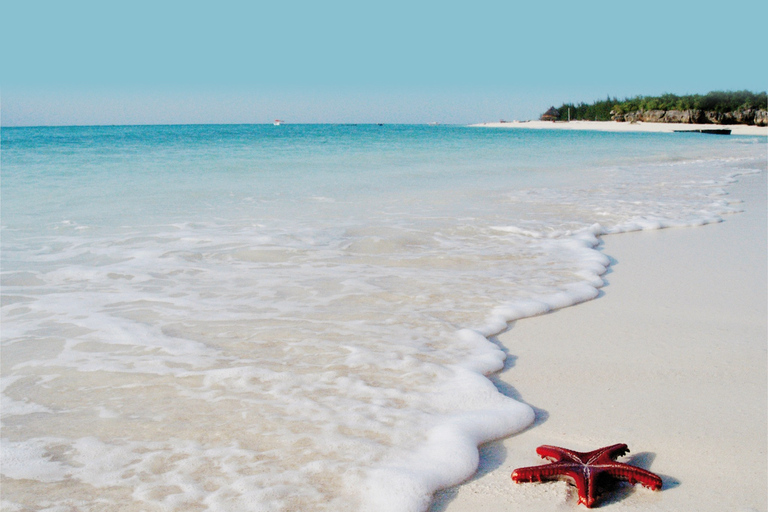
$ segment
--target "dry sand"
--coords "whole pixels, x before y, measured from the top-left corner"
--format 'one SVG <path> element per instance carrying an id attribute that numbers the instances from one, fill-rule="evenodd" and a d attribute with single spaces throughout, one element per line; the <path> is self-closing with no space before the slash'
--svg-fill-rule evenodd
<path id="1" fill-rule="evenodd" d="M 606 121 L 581 121 L 559 122 L 535 121 L 525 121 L 522 122 L 486 123 L 472 125 L 478 127 L 530 129 L 588 130 L 597 131 L 628 132 L 672 132 L 679 130 L 719 129 L 723 128 L 731 129 L 733 135 L 759 135 L 768 136 L 768 127 L 741 125 L 684 124 L 676 123 L 647 123 L 641 122 L 633 123 Z"/>
<path id="2" fill-rule="evenodd" d="M 550 443 L 584 451 L 615 443 L 627 443 L 632 453 L 621 459 L 660 474 L 665 488 L 657 492 L 625 484 L 609 496 L 601 508 L 610 510 L 675 511 L 767 511 L 767 381 L 766 173 L 744 177 L 728 190 L 732 197 L 744 199 L 744 213 L 728 216 L 724 223 L 699 227 L 629 233 L 605 237 L 603 250 L 613 261 L 600 297 L 593 301 L 515 323 L 498 340 L 510 352 L 507 368 L 493 379 L 502 391 L 536 408 L 537 422 L 523 433 L 481 447 L 481 466 L 474 478 L 460 486 L 444 490 L 435 497 L 431 512 L 580 510 L 574 488 L 563 482 L 515 484 L 509 479 L 513 468 L 543 463 L 534 452 L 537 446 Z"/>

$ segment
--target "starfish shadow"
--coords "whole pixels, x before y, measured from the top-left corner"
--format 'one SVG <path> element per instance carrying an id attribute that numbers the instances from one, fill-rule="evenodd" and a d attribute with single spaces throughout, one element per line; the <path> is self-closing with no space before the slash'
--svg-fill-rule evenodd
<path id="1" fill-rule="evenodd" d="M 656 454 L 652 452 L 640 452 L 628 456 L 626 462 L 630 464 L 650 471 L 650 467 L 656 456 Z M 661 490 L 663 491 L 675 488 L 680 485 L 680 481 L 670 476 L 656 473 L 662 480 L 663 484 Z"/>

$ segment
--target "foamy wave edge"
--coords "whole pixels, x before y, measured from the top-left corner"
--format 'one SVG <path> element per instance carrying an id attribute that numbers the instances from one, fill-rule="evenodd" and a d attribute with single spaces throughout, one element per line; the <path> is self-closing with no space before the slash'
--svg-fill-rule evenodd
<path id="1" fill-rule="evenodd" d="M 428 432 L 426 443 L 400 461 L 371 470 L 365 482 L 358 482 L 362 491 L 363 509 L 375 512 L 422 512 L 428 509 L 435 492 L 460 484 L 468 479 L 476 472 L 480 461 L 478 448 L 482 444 L 516 434 L 530 426 L 535 420 L 535 414 L 531 406 L 503 395 L 487 377 L 503 369 L 506 356 L 500 347 L 490 340 L 508 329 L 511 322 L 552 312 L 597 298 L 605 282 L 602 277 L 611 266 L 611 259 L 599 250 L 602 236 L 644 230 L 655 230 L 673 227 L 695 227 L 724 221 L 719 215 L 702 215 L 702 218 L 682 222 L 660 219 L 636 219 L 607 230 L 599 222 L 559 240 L 584 263 L 583 281 L 564 286 L 560 291 L 552 294 L 504 304 L 493 309 L 482 326 L 458 330 L 456 335 L 466 340 L 474 340 L 479 348 L 475 358 L 454 367 L 458 377 L 454 383 L 455 391 L 470 384 L 489 393 L 495 393 L 498 407 L 457 414 Z M 710 185 L 724 187 L 736 182 L 738 177 L 763 173 L 758 169 L 745 169 L 727 175 Z M 721 201 L 722 213 L 738 213 L 744 210 L 731 208 L 726 205 L 740 201 Z M 714 191 L 712 196 L 725 196 L 726 191 Z"/>

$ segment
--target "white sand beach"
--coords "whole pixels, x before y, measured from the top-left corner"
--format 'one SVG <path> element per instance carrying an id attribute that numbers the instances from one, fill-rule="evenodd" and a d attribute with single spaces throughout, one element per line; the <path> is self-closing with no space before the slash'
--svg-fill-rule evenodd
<path id="1" fill-rule="evenodd" d="M 632 453 L 622 459 L 661 475 L 665 488 L 657 492 L 626 484 L 607 497 L 601 508 L 610 510 L 703 511 L 765 511 L 767 506 L 766 275 L 766 174 L 744 176 L 728 190 L 733 198 L 744 199 L 744 213 L 728 216 L 724 222 L 701 227 L 637 232 L 604 237 L 603 252 L 615 261 L 605 276 L 606 285 L 596 300 L 515 323 L 498 339 L 509 352 L 507 368 L 494 378 L 498 388 L 536 408 L 537 423 L 515 436 L 481 447 L 481 465 L 474 478 L 460 486 L 444 490 L 437 495 L 430 512 L 581 510 L 574 487 L 562 482 L 514 484 L 509 477 L 514 468 L 544 463 L 534 452 L 538 445 L 549 444 L 587 451 L 615 443 L 627 443 Z M 612 122 L 617 127 L 632 126 Z"/>
<path id="2" fill-rule="evenodd" d="M 732 130 L 732 135 L 761 135 L 768 136 L 768 127 L 741 125 L 686 124 L 678 123 L 655 123 L 639 122 L 635 123 L 604 121 L 576 121 L 562 122 L 540 121 L 516 121 L 500 123 L 484 123 L 472 125 L 478 127 L 522 129 L 547 129 L 570 130 L 581 130 L 623 132 L 672 132 L 682 130 L 718 129 L 723 128 Z"/>

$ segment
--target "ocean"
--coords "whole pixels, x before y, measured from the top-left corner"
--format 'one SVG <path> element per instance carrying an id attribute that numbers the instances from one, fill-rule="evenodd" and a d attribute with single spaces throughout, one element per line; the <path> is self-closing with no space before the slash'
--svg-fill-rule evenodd
<path id="1" fill-rule="evenodd" d="M 717 223 L 742 209 L 737 197 L 728 196 L 728 185 L 740 175 L 766 171 L 765 138 L 693 134 L 617 133 L 406 125 L 292 125 L 288 124 L 2 128 L 1 240 L 2 306 L 2 509 L 12 511 L 425 511 L 434 492 L 470 477 L 478 462 L 477 445 L 518 432 L 533 423 L 533 409 L 498 391 L 486 376 L 501 369 L 514 348 L 495 339 L 511 321 L 596 298 L 610 259 L 599 250 L 602 234 Z"/>

